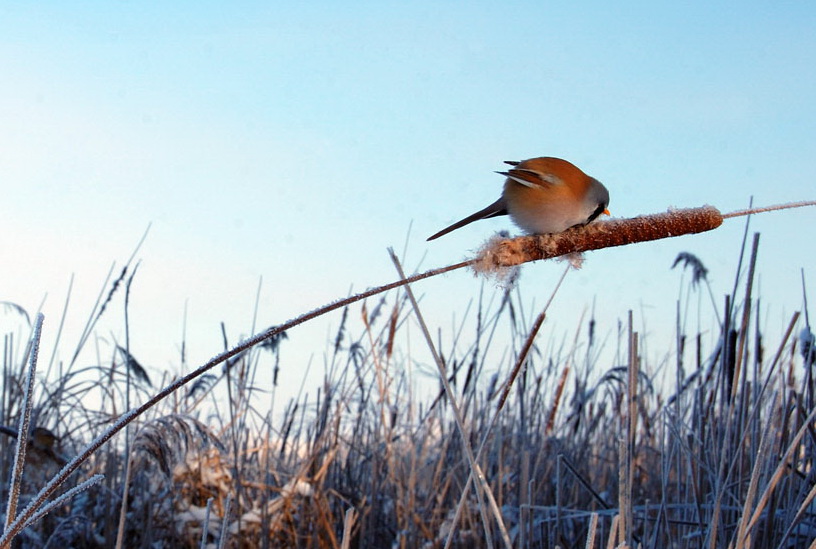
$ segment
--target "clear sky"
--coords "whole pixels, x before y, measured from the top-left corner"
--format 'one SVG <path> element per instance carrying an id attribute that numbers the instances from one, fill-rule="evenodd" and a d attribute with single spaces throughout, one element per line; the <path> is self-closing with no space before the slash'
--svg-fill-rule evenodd
<path id="1" fill-rule="evenodd" d="M 460 261 L 498 229 L 514 230 L 507 217 L 477 223 L 428 244 L 426 236 L 498 198 L 503 160 L 557 155 L 573 162 L 610 188 L 612 215 L 624 217 L 710 203 L 725 212 L 746 207 L 752 195 L 758 206 L 816 197 L 816 6 L 810 2 L 622 2 L 613 7 L 607 2 L 380 2 L 316 2 L 156 3 L 112 2 L 0 3 L 0 297 L 35 312 L 45 297 L 45 354 L 57 329 L 71 274 L 76 278 L 58 358 L 68 359 L 111 263 L 123 264 L 150 222 L 131 298 L 132 351 L 152 372 L 177 371 L 185 302 L 189 361 L 194 367 L 222 349 L 219 321 L 225 321 L 232 342 L 249 333 L 259 278 L 263 278 L 257 328 L 277 323 L 335 299 L 396 278 L 385 248 L 407 249 L 406 266 L 425 269 Z M 600 329 L 608 332 L 632 308 L 639 323 L 669 339 L 681 275 L 668 269 L 679 251 L 693 251 L 707 264 L 717 299 L 731 290 L 744 221 L 730 221 L 713 233 L 589 254 L 582 270 L 569 275 L 545 327 L 551 338 L 575 331 L 581 312 L 595 301 Z M 755 216 L 751 229 L 761 231 L 759 283 L 773 345 L 792 311 L 801 308 L 800 268 L 804 268 L 814 301 L 816 208 Z M 418 284 L 430 323 L 449 331 L 484 283 L 463 271 Z M 291 333 L 283 355 L 282 383 L 298 387 L 309 355 L 320 373 L 327 336 L 339 321 L 337 315 Z M 519 290 L 530 299 L 529 315 L 544 302 L 562 268 L 558 263 L 525 266 Z M 101 337 L 123 338 L 120 306 L 100 327 Z M 0 314 L 5 333 L 16 319 L 7 311 Z"/>

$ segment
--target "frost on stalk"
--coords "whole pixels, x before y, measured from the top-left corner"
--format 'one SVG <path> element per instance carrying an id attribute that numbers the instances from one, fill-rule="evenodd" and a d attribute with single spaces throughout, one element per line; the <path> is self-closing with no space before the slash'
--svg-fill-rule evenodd
<path id="1" fill-rule="evenodd" d="M 807 326 L 801 330 L 799 337 L 800 347 L 806 366 L 816 364 L 816 335 L 813 334 Z"/>

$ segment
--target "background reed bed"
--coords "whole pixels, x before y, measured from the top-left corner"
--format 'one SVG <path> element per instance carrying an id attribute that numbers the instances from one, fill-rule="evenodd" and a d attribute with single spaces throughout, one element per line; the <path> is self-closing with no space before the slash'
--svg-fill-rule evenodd
<path id="1" fill-rule="evenodd" d="M 43 375 L 34 375 L 40 318 L 10 304 L 4 306 L 35 334 L 26 342 L 10 333 L 4 336 L 0 464 L 9 514 L 2 543 L 23 547 L 612 547 L 813 547 L 816 536 L 815 486 L 812 462 L 816 447 L 813 367 L 816 351 L 806 305 L 784 325 L 767 327 L 754 284 L 759 235 L 737 252 L 740 268 L 731 293 L 719 299 L 708 285 L 706 268 L 693 254 L 681 254 L 676 262 L 687 282 L 674 307 L 676 348 L 665 350 L 670 362 L 655 362 L 642 350 L 649 337 L 635 329 L 632 313 L 615 327 L 598 326 L 592 316 L 576 329 L 572 342 L 539 336 L 547 311 L 529 311 L 521 289 L 485 290 L 451 342 L 424 330 L 439 364 L 416 364 L 410 332 L 427 324 L 408 285 L 345 307 L 325 358 L 325 374 L 316 392 L 292 396 L 278 418 L 270 414 L 277 390 L 257 382 L 259 368 L 302 368 L 287 363 L 285 330 L 235 354 L 165 399 L 152 403 L 108 444 L 105 432 L 137 403 L 147 402 L 171 380 L 152 380 L 123 342 L 117 342 L 93 365 L 47 363 Z M 100 441 L 50 495 L 69 494 L 24 528 L 13 525 L 38 492 L 94 440 Z M 99 298 L 73 357 L 78 357 L 111 299 L 126 299 L 136 269 L 131 261 Z M 443 372 L 434 391 L 417 390 L 417 371 L 436 371 Z M 686 330 L 706 310 L 714 332 Z M 18 438 L 23 419 L 31 426 Z"/>

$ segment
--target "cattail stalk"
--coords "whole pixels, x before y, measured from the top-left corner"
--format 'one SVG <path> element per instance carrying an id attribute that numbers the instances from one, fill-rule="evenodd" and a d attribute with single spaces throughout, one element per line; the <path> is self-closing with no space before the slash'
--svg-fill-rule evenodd
<path id="1" fill-rule="evenodd" d="M 717 228 L 723 223 L 723 217 L 716 208 L 708 206 L 698 208 L 684 209 L 626 219 L 615 219 L 604 221 L 597 221 L 586 226 L 575 228 L 558 234 L 535 235 L 506 239 L 496 238 L 488 242 L 480 252 L 474 268 L 477 272 L 491 271 L 497 268 L 516 266 L 526 262 L 544 259 L 592 250 L 703 232 Z"/>
<path id="2" fill-rule="evenodd" d="M 683 209 L 676 209 L 661 213 L 629 218 L 596 221 L 588 225 L 571 229 L 561 233 L 524 236 L 510 239 L 498 237 L 489 240 L 472 261 L 472 267 L 478 273 L 487 273 L 533 261 L 593 250 L 704 232 L 720 227 L 724 219 L 757 213 L 816 205 L 816 201 L 798 202 L 721 214 L 717 208 L 711 206 Z"/>

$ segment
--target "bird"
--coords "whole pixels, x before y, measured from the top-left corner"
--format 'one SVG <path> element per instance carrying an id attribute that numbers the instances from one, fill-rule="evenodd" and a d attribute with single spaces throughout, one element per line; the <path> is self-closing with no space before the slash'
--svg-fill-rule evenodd
<path id="1" fill-rule="evenodd" d="M 475 221 L 504 215 L 508 215 L 519 228 L 530 234 L 560 233 L 572 227 L 586 225 L 603 214 L 608 215 L 609 193 L 606 187 L 598 180 L 589 176 L 573 164 L 563 159 L 552 157 L 539 157 L 521 161 L 505 161 L 512 169 L 495 172 L 506 177 L 502 196 L 493 203 L 429 237 L 428 242 Z"/>

